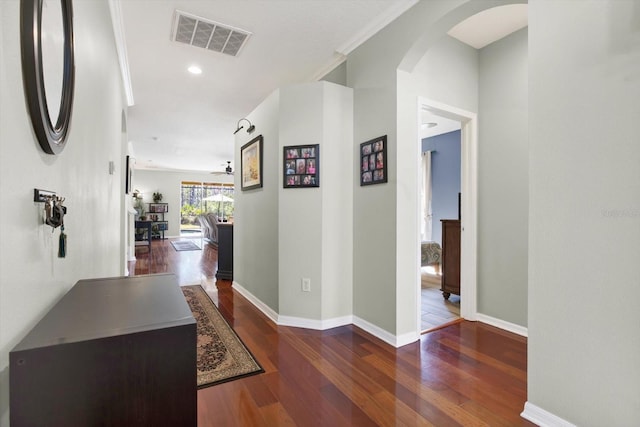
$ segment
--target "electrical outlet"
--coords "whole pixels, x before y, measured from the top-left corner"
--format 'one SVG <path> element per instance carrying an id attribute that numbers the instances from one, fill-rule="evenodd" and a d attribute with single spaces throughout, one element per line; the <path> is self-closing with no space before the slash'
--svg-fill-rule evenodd
<path id="1" fill-rule="evenodd" d="M 306 292 L 310 292 L 311 290 L 311 282 L 310 278 L 302 278 L 302 291 Z"/>

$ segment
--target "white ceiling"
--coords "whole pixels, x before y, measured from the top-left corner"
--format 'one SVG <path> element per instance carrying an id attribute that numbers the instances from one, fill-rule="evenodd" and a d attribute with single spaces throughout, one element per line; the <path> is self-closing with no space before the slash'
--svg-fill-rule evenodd
<path id="1" fill-rule="evenodd" d="M 473 16 L 461 22 L 448 31 L 448 35 L 476 49 L 481 49 L 528 25 L 528 4 L 514 4 L 488 9 Z M 436 114 L 424 106 L 421 111 L 421 124 L 420 135 L 421 139 L 438 135 L 461 129 L 461 123 Z M 436 124 L 433 126 L 426 126 L 427 123 Z"/>
<path id="2" fill-rule="evenodd" d="M 447 34 L 477 49 L 481 49 L 486 46 L 506 36 L 527 26 L 528 24 L 528 8 L 527 4 L 514 4 L 488 9 L 468 18 L 452 28 Z"/>
<path id="3" fill-rule="evenodd" d="M 137 168 L 149 168 L 204 171 L 222 171 L 234 153 L 234 133 L 238 121 L 249 113 L 275 89 L 289 84 L 316 80 L 342 61 L 345 55 L 389 22 L 415 4 L 418 0 L 123 0 L 119 2 L 134 102 L 129 108 L 127 125 L 129 138 L 134 149 Z M 170 37 L 175 9 L 250 32 L 251 36 L 237 57 L 227 55 L 171 41 Z M 464 29 L 456 37 L 469 44 L 479 35 Z M 186 69 L 193 65 L 198 66 L 204 71 L 199 75 L 190 74 Z M 502 15 L 501 22 L 510 20 Z"/>
<path id="4" fill-rule="evenodd" d="M 121 0 L 120 5 L 135 105 L 129 107 L 127 129 L 135 152 L 137 167 L 204 171 L 223 170 L 228 160 L 233 160 L 234 133 L 238 121 L 249 113 L 274 90 L 288 84 L 315 80 L 338 64 L 345 54 L 414 4 L 416 0 L 282 0 Z M 227 25 L 249 31 L 252 35 L 238 56 L 234 57 L 170 41 L 172 20 L 176 9 Z M 192 75 L 186 69 L 195 64 L 202 68 L 202 75 Z"/>

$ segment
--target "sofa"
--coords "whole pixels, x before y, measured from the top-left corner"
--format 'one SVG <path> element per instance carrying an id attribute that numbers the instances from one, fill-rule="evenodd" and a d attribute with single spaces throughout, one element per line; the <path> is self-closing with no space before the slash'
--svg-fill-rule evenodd
<path id="1" fill-rule="evenodd" d="M 198 220 L 201 226 L 203 237 L 207 242 L 217 247 L 218 241 L 218 228 L 217 226 L 218 222 L 217 217 L 215 213 L 207 213 L 197 216 Z"/>

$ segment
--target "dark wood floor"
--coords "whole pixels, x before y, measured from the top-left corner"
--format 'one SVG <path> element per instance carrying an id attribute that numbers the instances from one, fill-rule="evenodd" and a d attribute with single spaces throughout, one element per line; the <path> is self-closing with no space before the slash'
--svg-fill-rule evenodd
<path id="1" fill-rule="evenodd" d="M 175 272 L 182 285 L 200 281 L 217 303 L 221 312 L 264 368 L 265 373 L 198 390 L 198 426 L 458 426 L 533 426 L 519 415 L 526 400 L 526 339 L 483 324 L 464 321 L 424 335 L 419 342 L 396 349 L 352 325 L 323 331 L 277 326 L 234 290 L 228 281 L 215 282 L 216 252 L 211 246 L 202 251 L 176 252 L 168 242 L 154 241 L 150 257 L 139 251 L 134 274 Z"/>

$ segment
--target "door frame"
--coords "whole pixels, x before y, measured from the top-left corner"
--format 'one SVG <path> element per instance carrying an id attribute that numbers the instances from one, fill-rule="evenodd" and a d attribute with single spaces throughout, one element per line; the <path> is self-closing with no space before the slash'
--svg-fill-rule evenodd
<path id="1" fill-rule="evenodd" d="M 440 116 L 459 121 L 461 125 L 461 252 L 461 317 L 466 320 L 477 321 L 477 206 L 478 200 L 477 193 L 478 137 L 477 114 L 455 107 L 422 97 L 418 97 L 418 115 L 423 108 Z M 421 323 L 420 315 L 421 291 L 420 279 L 416 285 L 418 309 L 417 322 L 419 331 Z M 421 167 L 416 178 L 420 180 Z"/>

